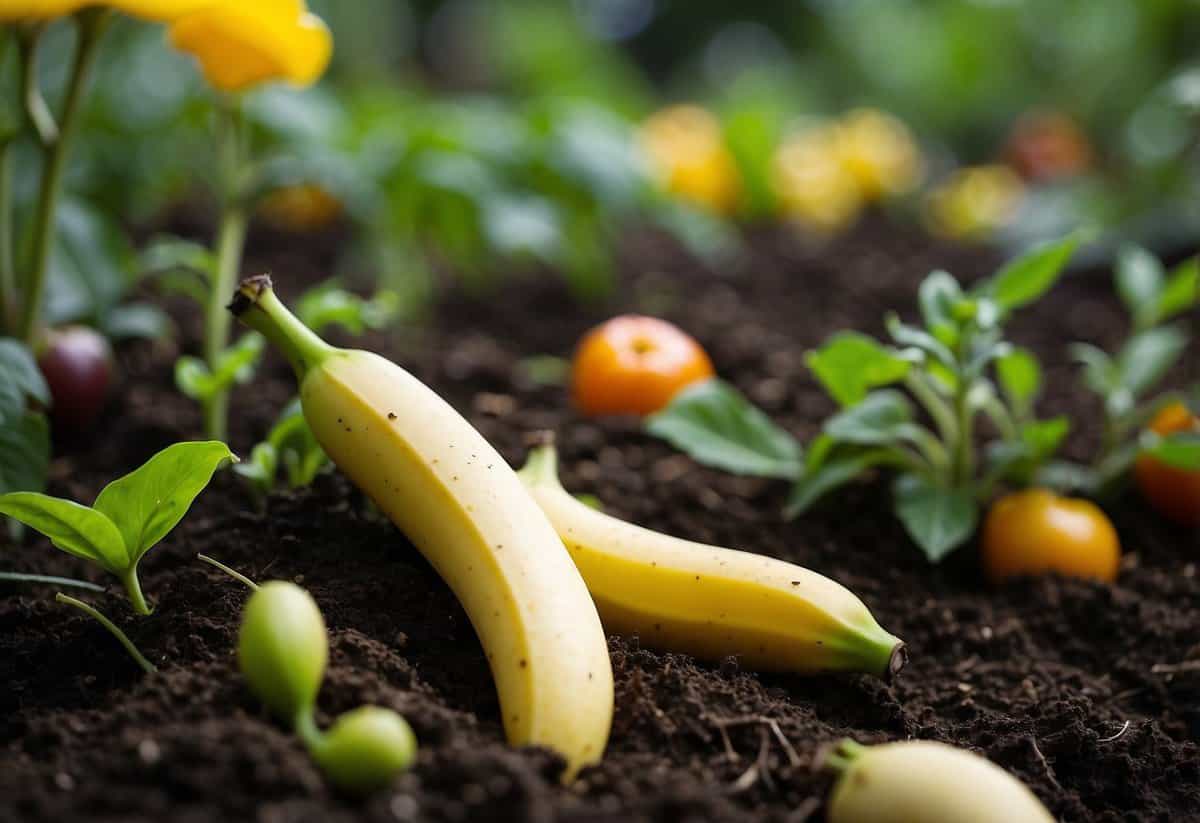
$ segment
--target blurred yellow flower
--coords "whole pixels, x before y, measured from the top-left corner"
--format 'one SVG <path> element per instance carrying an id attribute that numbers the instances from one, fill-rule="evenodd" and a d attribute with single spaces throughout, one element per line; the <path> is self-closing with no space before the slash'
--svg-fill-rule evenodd
<path id="1" fill-rule="evenodd" d="M 655 113 L 643 125 L 640 131 L 640 141 L 647 155 L 654 173 L 665 190 L 717 213 L 727 214 L 736 210 L 741 194 L 741 181 L 734 158 L 725 145 L 720 123 L 710 112 L 696 105 L 674 105 Z"/>
<path id="2" fill-rule="evenodd" d="M 926 214 L 931 230 L 942 235 L 958 238 L 982 238 L 1005 226 L 1014 217 L 1024 195 L 1024 186 L 1019 176 L 1009 167 L 1001 165 L 985 165 L 960 169 L 930 193 L 926 206 Z"/>
<path id="3" fill-rule="evenodd" d="M 857 178 L 842 161 L 839 145 L 841 134 L 836 124 L 826 124 L 809 128 L 787 139 L 777 151 L 773 160 L 772 182 L 781 208 L 786 215 L 811 228 L 828 233 L 836 232 L 854 221 L 861 212 L 863 201 Z"/>
<path id="4" fill-rule="evenodd" d="M 193 54 L 198 60 L 208 82 L 216 88 L 226 91 L 238 91 L 270 80 L 284 80 L 299 86 L 310 85 L 324 72 L 332 53 L 332 37 L 323 20 L 309 12 L 303 0 L 220 0 L 178 20 L 170 29 L 171 42 L 179 49 Z"/>
<path id="5" fill-rule="evenodd" d="M 906 125 L 895 117 L 875 109 L 856 109 L 844 115 L 838 123 L 839 136 L 838 147 L 844 165 L 856 180 L 864 199 L 873 202 L 909 191 L 919 183 L 923 173 L 923 161 L 916 143 Z"/>
<path id="6" fill-rule="evenodd" d="M 315 231 L 328 227 L 341 215 L 343 207 L 339 200 L 320 186 L 310 183 L 301 183 L 274 190 L 261 200 L 258 207 L 258 214 L 268 222 L 281 229 L 298 233 Z"/>
<path id="7" fill-rule="evenodd" d="M 113 8 L 135 17 L 162 22 L 169 22 L 213 4 L 215 0 L 0 0 L 0 21 L 31 20 L 45 20 L 68 15 L 87 7 L 102 6 Z"/>

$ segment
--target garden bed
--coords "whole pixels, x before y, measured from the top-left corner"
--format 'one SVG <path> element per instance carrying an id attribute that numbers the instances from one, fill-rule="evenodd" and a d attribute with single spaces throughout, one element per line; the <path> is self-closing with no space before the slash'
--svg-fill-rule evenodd
<path id="1" fill-rule="evenodd" d="M 768 676 L 641 649 L 636 638 L 610 639 L 616 686 L 616 713 L 607 758 L 567 789 L 557 785 L 552 755 L 505 746 L 490 671 L 463 610 L 421 557 L 340 475 L 324 475 L 311 489 L 273 495 L 260 513 L 232 473 L 224 473 L 143 567 L 143 584 L 158 608 L 152 618 L 133 622 L 116 591 L 95 601 L 126 626 L 160 671 L 146 677 L 96 623 L 53 602 L 53 589 L 5 585 L 0 591 L 0 819 L 27 820 L 588 820 L 819 820 L 830 779 L 812 770 L 821 746 L 847 735 L 866 743 L 916 737 L 942 740 L 979 751 L 1017 775 L 1063 820 L 1181 820 L 1200 813 L 1200 576 L 1200 538 L 1151 514 L 1132 494 L 1110 510 L 1127 552 L 1117 586 L 1051 578 L 990 588 L 976 567 L 974 545 L 932 568 L 890 514 L 883 483 L 857 484 L 793 523 L 780 519 L 786 486 L 702 469 L 626 420 L 584 421 L 570 410 L 562 387 L 535 384 L 519 361 L 534 354 L 567 355 L 582 332 L 611 313 L 637 309 L 669 318 L 701 339 L 721 373 L 789 430 L 808 441 L 832 406 L 805 368 L 802 354 L 839 328 L 878 332 L 887 308 L 912 315 L 918 279 L 939 266 L 969 280 L 993 271 L 997 259 L 870 221 L 826 248 L 807 246 L 783 232 L 755 233 L 744 256 L 718 271 L 705 269 L 657 236 L 636 234 L 624 244 L 618 297 L 607 305 L 581 308 L 552 277 L 514 281 L 486 299 L 444 294 L 426 324 L 355 344 L 385 352 L 448 397 L 514 465 L 521 463 L 529 433 L 556 430 L 568 490 L 595 494 L 610 513 L 677 535 L 781 557 L 831 576 L 859 594 L 884 627 L 908 641 L 912 661 L 892 687 L 863 676 Z M 303 749 L 246 690 L 232 655 L 245 589 L 193 558 L 198 551 L 212 555 L 257 579 L 294 579 L 313 592 L 331 627 L 332 659 L 319 707 L 327 716 L 369 702 L 404 712 L 422 741 L 419 764 L 391 788 L 359 804 L 332 793 Z M 121 351 L 125 382 L 90 443 L 68 444 L 53 464 L 51 492 L 83 499 L 175 440 L 200 436 L 199 412 L 171 386 L 172 347 L 138 343 Z M 1116 345 L 1126 325 L 1107 276 L 1074 275 L 1013 321 L 1012 338 L 1033 348 L 1048 366 L 1046 410 L 1082 421 L 1067 451 L 1087 455 L 1100 414 L 1066 357 L 1068 341 Z M 338 238 L 303 241 L 255 236 L 245 270 L 271 269 L 285 300 L 325 275 Z M 283 361 L 273 358 L 260 380 L 234 395 L 231 447 L 245 455 L 295 389 Z M 100 573 L 30 537 L 19 549 L 4 543 L 5 568 L 100 578 Z M 182 346 L 194 350 L 199 329 L 181 314 Z"/>

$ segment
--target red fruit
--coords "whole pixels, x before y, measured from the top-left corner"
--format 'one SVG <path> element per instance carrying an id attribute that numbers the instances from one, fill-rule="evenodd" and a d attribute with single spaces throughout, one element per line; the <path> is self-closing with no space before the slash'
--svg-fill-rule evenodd
<path id="1" fill-rule="evenodd" d="M 38 365 L 48 385 L 52 399 L 51 417 L 56 427 L 75 433 L 87 430 L 94 422 L 105 405 L 114 376 L 114 366 L 112 350 L 106 338 L 91 328 L 79 326 L 72 326 L 48 332 L 45 344 L 38 357 Z"/>

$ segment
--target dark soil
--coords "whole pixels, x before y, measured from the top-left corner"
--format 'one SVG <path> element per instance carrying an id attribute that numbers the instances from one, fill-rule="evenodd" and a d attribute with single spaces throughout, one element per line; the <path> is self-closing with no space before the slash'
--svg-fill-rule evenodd
<path id="1" fill-rule="evenodd" d="M 617 710 L 607 758 L 568 788 L 558 786 L 553 755 L 505 746 L 489 671 L 465 614 L 420 555 L 337 474 L 323 475 L 311 489 L 273 495 L 260 513 L 231 474 L 222 475 L 176 531 L 142 563 L 144 588 L 159 608 L 150 619 L 134 619 L 118 594 L 86 595 L 123 624 L 161 671 L 145 677 L 99 626 L 53 601 L 52 588 L 4 585 L 0 595 L 0 819 L 31 821 L 778 820 L 820 819 L 831 779 L 812 768 L 822 746 L 847 735 L 866 742 L 929 737 L 977 750 L 1024 779 L 1058 817 L 1073 821 L 1200 821 L 1200 539 L 1159 520 L 1132 494 L 1110 509 L 1127 551 L 1118 585 L 1048 579 L 987 586 L 970 545 L 939 567 L 930 567 L 888 514 L 885 483 L 860 483 L 797 522 L 780 520 L 785 486 L 701 469 L 625 420 L 585 421 L 571 411 L 561 388 L 535 385 L 518 361 L 534 354 L 566 355 L 588 325 L 616 311 L 643 309 L 677 321 L 704 342 L 721 372 L 795 434 L 808 440 L 832 406 L 803 368 L 803 353 L 839 327 L 879 332 L 887 308 L 913 313 L 915 283 L 931 268 L 944 267 L 969 280 L 992 270 L 990 254 L 933 245 L 908 231 L 874 221 L 825 250 L 775 232 L 755 233 L 738 263 L 714 272 L 653 235 L 634 235 L 624 244 L 620 295 L 608 306 L 580 309 L 553 277 L 514 283 L 484 300 L 447 292 L 425 325 L 357 344 L 384 351 L 445 394 L 514 464 L 522 461 L 526 434 L 546 427 L 558 432 L 568 488 L 597 495 L 609 512 L 683 537 L 753 549 L 816 569 L 850 586 L 911 649 L 912 661 L 892 688 L 865 676 L 770 676 L 641 649 L 636 638 L 611 638 Z M 407 715 L 422 742 L 419 764 L 392 787 L 361 803 L 331 793 L 295 738 L 271 719 L 244 687 L 231 656 L 245 588 L 193 559 L 197 551 L 213 555 L 257 579 L 293 579 L 311 589 L 331 625 L 332 663 L 321 697 L 322 720 L 365 702 L 391 706 Z M 199 414 L 171 389 L 172 346 L 139 344 L 122 351 L 125 384 L 91 442 L 64 445 L 53 467 L 52 492 L 87 500 L 108 480 L 175 440 L 199 436 Z M 1013 324 L 1013 335 L 1051 362 L 1045 412 L 1068 412 L 1082 421 L 1069 448 L 1083 456 L 1094 442 L 1098 412 L 1066 360 L 1065 343 L 1082 338 L 1112 346 L 1125 330 L 1107 278 L 1079 274 Z M 258 236 L 247 269 L 271 268 L 285 298 L 332 266 L 337 237 L 306 241 Z M 261 379 L 237 395 L 231 445 L 245 455 L 294 390 L 285 366 L 273 359 Z M 3 567 L 100 579 L 99 575 L 33 537 L 3 549 Z M 196 348 L 195 314 L 177 306 L 185 348 Z"/>

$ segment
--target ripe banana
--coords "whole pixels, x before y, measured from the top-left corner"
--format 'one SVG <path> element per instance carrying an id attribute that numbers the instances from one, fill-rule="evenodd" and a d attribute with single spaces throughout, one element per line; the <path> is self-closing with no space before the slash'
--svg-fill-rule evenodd
<path id="1" fill-rule="evenodd" d="M 371 352 L 332 348 L 299 322 L 275 296 L 268 277 L 245 280 L 229 309 L 287 354 L 299 378 L 302 410 L 318 442 L 340 469 L 367 494 L 417 546 L 462 602 L 486 653 L 495 680 L 508 739 L 513 745 L 538 744 L 554 749 L 568 760 L 566 779 L 602 756 L 610 729 L 613 707 L 613 680 L 606 639 L 594 605 L 579 574 L 553 528 L 505 461 L 485 439 L 444 400 L 402 368 Z"/>
<path id="2" fill-rule="evenodd" d="M 752 669 L 809 672 L 842 670 L 863 672 L 890 679 L 907 661 L 903 642 L 880 627 L 864 604 L 850 591 L 826 577 L 778 559 L 679 539 L 631 524 L 590 508 L 565 491 L 558 480 L 556 450 L 550 445 L 534 448 L 519 474 L 567 546 L 595 600 L 607 631 L 638 636 L 647 646 L 689 653 L 701 658 L 718 659 L 732 655 Z"/>

